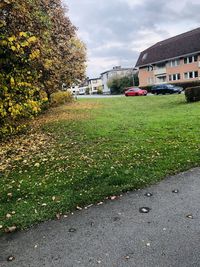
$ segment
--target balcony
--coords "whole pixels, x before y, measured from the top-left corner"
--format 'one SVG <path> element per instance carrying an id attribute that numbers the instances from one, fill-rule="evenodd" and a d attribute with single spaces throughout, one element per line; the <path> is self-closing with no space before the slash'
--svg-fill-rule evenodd
<path id="1" fill-rule="evenodd" d="M 156 68 L 154 71 L 154 75 L 159 75 L 166 74 L 166 67 L 161 67 L 163 68 Z"/>

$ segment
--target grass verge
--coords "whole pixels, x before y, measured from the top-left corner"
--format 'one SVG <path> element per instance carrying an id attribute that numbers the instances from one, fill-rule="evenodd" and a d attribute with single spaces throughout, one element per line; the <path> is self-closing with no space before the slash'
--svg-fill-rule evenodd
<path id="1" fill-rule="evenodd" d="M 26 154 L 19 148 L 16 153 L 7 149 L 4 154 L 0 179 L 0 231 L 4 231 L 10 227 L 15 226 L 20 230 L 39 222 L 54 218 L 59 214 L 68 212 L 80 207 L 102 200 L 107 196 L 114 195 L 127 190 L 137 189 L 156 182 L 164 177 L 199 165 L 200 161 L 200 136 L 199 132 L 200 126 L 200 103 L 186 104 L 183 95 L 162 96 L 81 100 L 77 103 L 57 108 L 40 117 L 33 123 L 36 133 L 40 134 L 45 141 L 27 135 L 23 138 L 29 138 L 30 142 L 26 142 Z M 33 138 L 41 144 L 33 151 L 27 148 L 34 142 Z M 2 143 L 5 152 L 6 144 Z M 17 137 L 13 142 L 19 142 Z M 5 164 L 6 159 L 10 164 Z M 47 142 L 50 136 L 51 141 Z"/>

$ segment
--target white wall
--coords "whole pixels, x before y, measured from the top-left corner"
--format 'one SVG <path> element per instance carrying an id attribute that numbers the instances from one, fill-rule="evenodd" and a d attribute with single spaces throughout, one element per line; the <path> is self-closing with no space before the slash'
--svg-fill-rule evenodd
<path id="1" fill-rule="evenodd" d="M 115 69 L 108 71 L 102 74 L 101 75 L 102 82 L 103 86 L 103 93 L 110 93 L 110 88 L 108 88 L 107 84 L 108 80 L 114 77 L 123 76 L 121 77 L 128 75 L 133 75 L 134 72 L 136 72 L 132 69 Z"/>

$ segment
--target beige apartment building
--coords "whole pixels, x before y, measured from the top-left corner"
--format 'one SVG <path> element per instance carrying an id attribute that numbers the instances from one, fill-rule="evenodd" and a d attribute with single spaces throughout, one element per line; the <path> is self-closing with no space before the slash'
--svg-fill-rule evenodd
<path id="1" fill-rule="evenodd" d="M 187 32 L 165 40 L 157 43 L 144 51 L 140 55 L 136 64 L 139 69 L 139 75 L 140 87 L 144 87 L 153 85 L 158 84 L 169 83 L 173 84 L 180 83 L 190 83 L 194 81 L 200 81 L 200 28 Z"/>
<path id="2" fill-rule="evenodd" d="M 94 79 L 89 79 L 88 82 L 89 94 L 96 94 L 100 88 L 101 91 L 102 89 L 103 91 L 102 82 L 101 78 L 92 78 Z"/>

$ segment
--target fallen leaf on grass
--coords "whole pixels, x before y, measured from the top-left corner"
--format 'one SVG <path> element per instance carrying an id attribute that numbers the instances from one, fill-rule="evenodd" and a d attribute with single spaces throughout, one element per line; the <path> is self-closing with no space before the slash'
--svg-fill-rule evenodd
<path id="1" fill-rule="evenodd" d="M 6 233 L 10 233 L 14 232 L 17 228 L 16 226 L 10 226 L 12 227 L 7 227 L 5 230 Z"/>
<path id="2" fill-rule="evenodd" d="M 40 165 L 40 163 L 35 163 L 34 165 L 35 167 L 39 167 Z"/>
<path id="3" fill-rule="evenodd" d="M 114 200 L 118 197 L 116 196 L 111 196 L 110 199 L 112 200 Z"/>
<path id="4" fill-rule="evenodd" d="M 56 217 L 59 221 L 61 217 L 61 215 L 62 214 L 58 213 L 57 212 Z"/>

